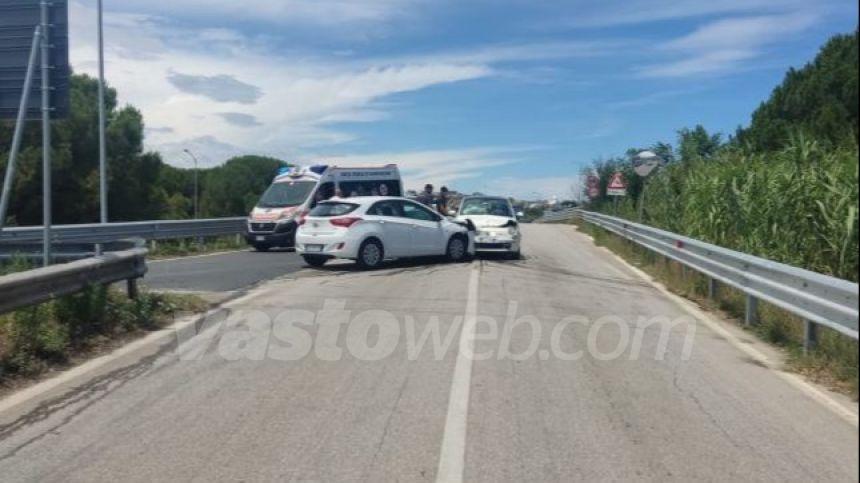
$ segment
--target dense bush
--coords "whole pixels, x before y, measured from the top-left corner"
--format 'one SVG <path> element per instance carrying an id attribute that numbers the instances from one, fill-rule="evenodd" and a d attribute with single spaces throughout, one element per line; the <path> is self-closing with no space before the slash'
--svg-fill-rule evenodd
<path id="1" fill-rule="evenodd" d="M 856 33 L 832 38 L 812 63 L 799 70 L 791 70 L 784 81 L 755 113 L 750 128 L 739 130 L 736 137 L 725 142 L 719 134 L 711 134 L 702 126 L 679 130 L 677 151 L 664 142 L 648 147 L 670 162 L 645 182 L 633 172 L 631 158 L 639 149 L 628 150 L 628 156 L 598 161 L 592 170 L 600 176 L 603 190 L 614 171 L 623 171 L 629 182 L 628 195 L 616 209 L 613 201 L 604 195 L 592 200 L 590 207 L 633 219 L 643 216 L 644 222 L 732 249 L 854 281 L 858 280 L 858 248 L 857 37 Z M 644 211 L 639 202 L 644 187 Z"/>
<path id="2" fill-rule="evenodd" d="M 856 281 L 858 274 L 858 153 L 856 149 L 825 150 L 816 142 L 798 141 L 794 145 L 774 153 L 751 153 L 738 149 L 726 149 L 718 159 L 671 165 L 650 180 L 646 190 L 645 221 L 650 224 L 729 248 L 816 271 Z"/>
<path id="3" fill-rule="evenodd" d="M 143 330 L 151 330 L 170 320 L 171 315 L 179 311 L 198 311 L 204 309 L 204 304 L 196 298 L 157 294 L 142 292 L 135 300 L 128 299 L 123 293 L 111 291 L 104 287 L 90 287 L 82 292 L 8 314 L 0 316 L 0 389 L 9 376 L 38 374 L 53 365 L 65 363 L 70 357 L 83 355 L 92 350 L 98 350 L 100 344 L 120 336 Z"/>

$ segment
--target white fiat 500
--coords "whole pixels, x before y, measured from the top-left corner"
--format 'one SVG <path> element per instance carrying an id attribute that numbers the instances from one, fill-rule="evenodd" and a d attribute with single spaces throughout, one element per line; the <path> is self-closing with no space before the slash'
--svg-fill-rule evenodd
<path id="1" fill-rule="evenodd" d="M 309 265 L 318 267 L 335 258 L 355 260 L 362 268 L 377 268 L 384 260 L 426 256 L 444 256 L 452 262 L 464 261 L 474 255 L 473 232 L 469 230 L 468 224 L 450 221 L 419 203 L 400 197 L 359 197 L 355 198 L 336 198 L 320 203 L 304 218 L 300 220 L 296 238 L 296 250 Z"/>
<path id="2" fill-rule="evenodd" d="M 479 196 L 469 196 L 462 200 L 455 220 L 463 222 L 469 221 L 476 227 L 475 248 L 477 252 L 498 252 L 508 254 L 511 258 L 518 259 L 521 255 L 521 234 L 518 220 L 509 199 L 501 197 Z"/>

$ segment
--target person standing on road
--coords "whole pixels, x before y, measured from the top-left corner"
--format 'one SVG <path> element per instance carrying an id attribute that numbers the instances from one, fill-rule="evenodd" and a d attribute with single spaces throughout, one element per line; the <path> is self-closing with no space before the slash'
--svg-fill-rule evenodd
<path id="1" fill-rule="evenodd" d="M 434 205 L 434 201 L 433 190 L 434 188 L 432 184 L 426 184 L 422 193 L 418 195 L 417 200 L 420 203 L 432 208 Z"/>
<path id="2" fill-rule="evenodd" d="M 437 211 L 443 216 L 448 216 L 448 195 L 449 191 L 447 187 L 444 186 L 440 188 L 440 193 L 438 197 L 435 202 L 435 206 Z"/>

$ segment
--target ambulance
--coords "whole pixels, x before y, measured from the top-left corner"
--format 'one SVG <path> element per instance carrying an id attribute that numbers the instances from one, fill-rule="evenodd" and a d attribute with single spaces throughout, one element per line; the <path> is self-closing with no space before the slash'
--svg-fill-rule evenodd
<path id="1" fill-rule="evenodd" d="M 355 167 L 351 168 L 319 165 L 304 168 L 300 167 L 285 168 L 280 171 L 269 188 L 264 193 L 249 216 L 245 237 L 248 244 L 258 251 L 267 251 L 273 247 L 293 248 L 295 244 L 295 235 L 299 220 L 305 216 L 321 201 L 336 197 L 346 198 L 364 196 L 402 196 L 403 191 L 401 177 L 397 165 L 390 164 L 379 167 Z"/>

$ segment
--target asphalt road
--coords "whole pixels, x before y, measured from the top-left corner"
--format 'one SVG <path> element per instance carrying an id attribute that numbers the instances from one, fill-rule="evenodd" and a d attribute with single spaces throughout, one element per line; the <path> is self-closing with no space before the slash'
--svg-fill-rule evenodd
<path id="1" fill-rule="evenodd" d="M 696 321 L 677 303 L 569 226 L 536 225 L 525 227 L 525 260 L 442 264 L 408 263 L 373 272 L 358 272 L 345 263 L 266 283 L 231 303 L 232 315 L 174 351 L 85 386 L 0 428 L 0 479 L 7 481 L 455 481 L 856 481 L 858 477 L 858 428 L 788 378 L 752 359 L 731 340 L 738 332 Z M 435 354 L 432 333 L 421 350 L 409 343 L 428 329 L 437 329 L 441 346 L 450 337 L 452 346 Z M 661 321 L 636 331 L 640 319 Z"/>
<path id="2" fill-rule="evenodd" d="M 182 258 L 148 261 L 149 270 L 144 279 L 144 284 L 155 290 L 164 290 L 198 292 L 233 292 L 245 290 L 262 282 L 295 272 L 305 266 L 301 258 L 291 251 L 256 252 L 249 250 Z"/>

